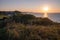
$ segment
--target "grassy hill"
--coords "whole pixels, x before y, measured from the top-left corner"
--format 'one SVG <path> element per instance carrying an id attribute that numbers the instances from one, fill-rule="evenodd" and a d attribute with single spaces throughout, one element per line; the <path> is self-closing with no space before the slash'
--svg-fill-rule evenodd
<path id="1" fill-rule="evenodd" d="M 14 16 L 9 16 L 9 18 L 5 17 L 4 16 L 1 20 L 0 18 L 0 40 L 60 40 L 60 23 L 58 23 L 54 22 L 48 18 L 40 18 L 42 17 L 38 18 L 32 15 L 28 14 L 22 14 L 18 12 L 17 13 L 18 14 L 12 15 Z M 16 13 L 16 10 L 15 12 Z"/>

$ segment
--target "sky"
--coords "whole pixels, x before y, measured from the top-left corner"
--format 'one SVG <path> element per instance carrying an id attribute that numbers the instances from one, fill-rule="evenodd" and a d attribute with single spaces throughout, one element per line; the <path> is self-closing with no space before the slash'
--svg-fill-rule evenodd
<path id="1" fill-rule="evenodd" d="M 0 0 L 0 11 L 12 11 L 17 10 L 27 12 L 43 12 L 43 10 L 41 10 L 45 7 L 48 7 L 49 11 L 48 9 L 48 12 L 60 12 L 60 0 Z"/>

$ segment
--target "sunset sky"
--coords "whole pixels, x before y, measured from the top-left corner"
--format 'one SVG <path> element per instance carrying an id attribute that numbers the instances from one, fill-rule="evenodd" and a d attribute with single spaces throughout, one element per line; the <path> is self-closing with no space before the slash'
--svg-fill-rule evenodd
<path id="1" fill-rule="evenodd" d="M 48 7 L 49 11 L 48 9 L 48 12 L 60 12 L 60 0 L 0 0 L 0 11 L 13 11 L 16 10 L 23 11 L 27 12 L 25 11 L 32 12 L 43 12 L 43 8 L 46 7 Z"/>

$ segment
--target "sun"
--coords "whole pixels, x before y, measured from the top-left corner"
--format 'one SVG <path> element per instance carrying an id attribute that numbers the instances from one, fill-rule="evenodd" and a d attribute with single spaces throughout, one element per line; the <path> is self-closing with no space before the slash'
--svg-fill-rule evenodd
<path id="1" fill-rule="evenodd" d="M 44 11 L 48 11 L 48 7 L 44 7 L 43 9 Z"/>

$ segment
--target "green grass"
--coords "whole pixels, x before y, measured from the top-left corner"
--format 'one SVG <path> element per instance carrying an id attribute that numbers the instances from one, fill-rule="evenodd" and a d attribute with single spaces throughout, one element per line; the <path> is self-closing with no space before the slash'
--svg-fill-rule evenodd
<path id="1" fill-rule="evenodd" d="M 2 19 L 4 17 L 9 17 L 6 15 L 0 15 L 0 19 Z"/>

